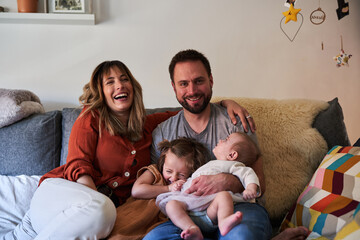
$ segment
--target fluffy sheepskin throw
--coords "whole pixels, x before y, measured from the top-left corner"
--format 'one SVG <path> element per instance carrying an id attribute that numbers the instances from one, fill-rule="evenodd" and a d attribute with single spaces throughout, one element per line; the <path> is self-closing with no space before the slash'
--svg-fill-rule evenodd
<path id="1" fill-rule="evenodd" d="M 266 192 L 260 202 L 267 210 L 271 219 L 279 219 L 284 216 L 293 204 L 311 178 L 327 151 L 327 145 L 325 140 L 315 128 L 312 128 L 312 124 L 316 115 L 321 111 L 328 108 L 329 104 L 324 101 L 297 99 L 280 100 L 248 98 L 231 98 L 247 109 L 254 119 L 256 124 L 257 130 L 256 132 L 260 149 L 262 153 L 263 164 L 266 186 Z M 214 98 L 214 102 L 225 98 Z"/>
<path id="2" fill-rule="evenodd" d="M 20 90 L 0 89 L 0 128 L 9 125 L 18 121 L 32 114 L 37 113 L 43 113 L 44 109 L 41 103 L 39 98 L 33 93 L 27 90 Z"/>

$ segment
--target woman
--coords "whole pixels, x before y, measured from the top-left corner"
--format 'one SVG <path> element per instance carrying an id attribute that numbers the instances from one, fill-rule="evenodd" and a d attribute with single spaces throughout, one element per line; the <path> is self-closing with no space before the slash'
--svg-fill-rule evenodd
<path id="1" fill-rule="evenodd" d="M 83 106 L 83 110 L 73 126 L 69 141 L 67 163 L 51 171 L 43 176 L 30 204 L 30 209 L 25 216 L 22 223 L 14 234 L 20 239 L 92 239 L 106 238 L 112 230 L 116 217 L 116 211 L 115 207 L 123 203 L 130 196 L 131 188 L 136 178 L 137 171 L 142 167 L 150 164 L 150 148 L 152 139 L 151 134 L 154 128 L 160 123 L 176 113 L 174 112 L 159 113 L 146 116 L 142 95 L 142 89 L 127 67 L 121 61 L 105 61 L 95 68 L 89 83 L 85 85 L 83 94 L 79 99 Z M 239 113 L 243 114 L 244 110 L 240 107 Z M 26 229 L 32 227 L 33 231 Z"/>

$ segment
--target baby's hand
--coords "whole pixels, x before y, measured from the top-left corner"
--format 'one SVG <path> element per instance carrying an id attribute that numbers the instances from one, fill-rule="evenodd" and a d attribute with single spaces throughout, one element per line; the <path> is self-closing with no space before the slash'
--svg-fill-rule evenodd
<path id="1" fill-rule="evenodd" d="M 245 189 L 242 194 L 243 194 L 243 196 L 244 200 L 248 200 L 255 199 L 257 196 L 257 191 L 253 189 Z"/>
<path id="2" fill-rule="evenodd" d="M 182 186 L 185 182 L 184 180 L 180 180 L 176 181 L 172 183 L 169 186 L 168 184 L 169 190 L 170 192 L 179 191 L 180 191 Z"/>

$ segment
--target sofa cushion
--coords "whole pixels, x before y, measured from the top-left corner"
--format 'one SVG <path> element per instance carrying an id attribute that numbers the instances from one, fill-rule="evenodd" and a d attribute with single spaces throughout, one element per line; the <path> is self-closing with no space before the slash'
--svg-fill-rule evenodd
<path id="1" fill-rule="evenodd" d="M 80 108 L 64 108 L 62 111 L 62 116 L 63 114 L 62 121 L 62 147 L 61 152 L 60 165 L 66 164 L 66 160 L 68 152 L 68 144 L 71 131 L 73 125 L 75 121 L 79 115 L 82 109 Z"/>
<path id="2" fill-rule="evenodd" d="M 61 144 L 61 118 L 62 116 L 60 111 L 53 111 L 43 114 L 34 114 L 27 118 L 6 127 L 0 128 L 0 139 L 5 139 L 0 142 L 0 175 L 41 175 L 51 170 L 59 165 Z"/>
<path id="3" fill-rule="evenodd" d="M 333 147 L 337 145 L 344 146 L 349 146 L 350 144 L 347 133 L 345 125 L 344 120 L 342 109 L 338 101 L 338 98 L 334 98 L 333 100 L 329 101 L 329 107 L 318 114 L 314 121 L 313 126 L 315 128 L 320 132 L 326 141 L 328 146 L 329 151 Z"/>
<path id="4" fill-rule="evenodd" d="M 360 137 L 354 144 L 353 146 L 357 146 L 360 147 Z"/>
<path id="5" fill-rule="evenodd" d="M 353 234 L 357 234 L 355 239 L 360 239 L 360 217 L 359 213 L 360 209 L 360 147 L 347 147 L 335 146 L 326 155 L 310 181 L 298 198 L 292 209 L 286 217 L 282 225 L 282 229 L 289 227 L 304 226 L 312 231 L 310 236 L 317 237 L 321 236 L 325 238 L 333 239 L 337 234 L 341 234 L 341 240 L 345 236 Z"/>
<path id="6" fill-rule="evenodd" d="M 148 108 L 146 110 L 146 114 L 148 115 L 161 112 L 172 111 L 179 111 L 183 108 L 181 107 L 165 107 L 161 108 L 150 108 L 152 109 Z"/>
<path id="7" fill-rule="evenodd" d="M 357 211 L 357 212 L 354 216 L 351 221 L 346 224 L 336 235 L 335 240 L 339 239 L 344 240 L 349 240 L 360 239 L 360 211 Z"/>

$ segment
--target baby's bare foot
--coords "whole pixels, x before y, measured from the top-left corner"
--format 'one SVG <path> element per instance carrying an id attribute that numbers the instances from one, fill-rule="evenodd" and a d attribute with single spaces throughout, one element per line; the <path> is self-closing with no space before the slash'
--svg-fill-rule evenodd
<path id="1" fill-rule="evenodd" d="M 238 211 L 233 214 L 227 217 L 220 222 L 219 223 L 219 229 L 222 236 L 224 236 L 235 226 L 239 224 L 242 220 L 242 216 L 243 216 L 241 212 L 239 211 Z"/>
<path id="2" fill-rule="evenodd" d="M 187 229 L 182 231 L 181 236 L 183 239 L 188 240 L 203 240 L 203 238 L 200 228 L 196 226 L 191 226 Z"/>

